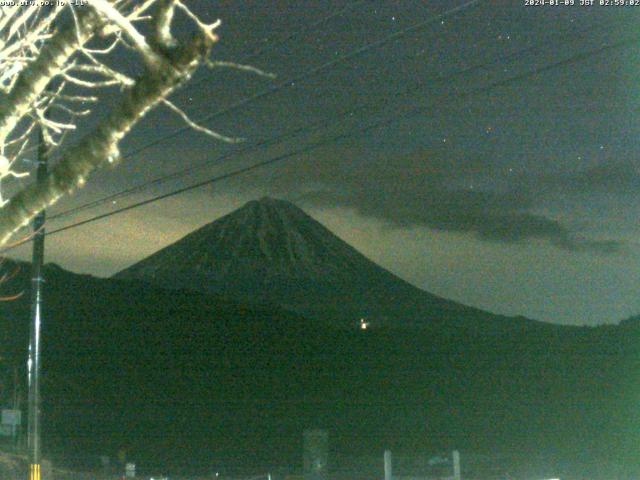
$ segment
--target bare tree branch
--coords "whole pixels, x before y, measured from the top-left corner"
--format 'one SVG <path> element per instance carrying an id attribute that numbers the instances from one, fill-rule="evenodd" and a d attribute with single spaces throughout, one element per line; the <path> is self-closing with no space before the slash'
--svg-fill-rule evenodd
<path id="1" fill-rule="evenodd" d="M 119 156 L 118 149 L 119 142 L 142 117 L 154 106 L 163 100 L 181 83 L 190 77 L 201 61 L 207 56 L 212 43 L 208 36 L 198 36 L 183 48 L 176 49 L 172 56 L 165 60 L 171 67 L 148 73 L 137 80 L 132 88 L 127 90 L 121 103 L 113 109 L 105 120 L 78 144 L 68 149 L 49 174 L 45 182 L 33 183 L 13 197 L 4 208 L 0 209 L 0 246 L 8 241 L 12 234 L 25 225 L 41 210 L 55 203 L 61 196 L 72 191 L 83 184 L 90 173 L 102 164 L 115 162 Z"/>
<path id="2" fill-rule="evenodd" d="M 189 79 L 199 65 L 207 62 L 211 47 L 217 40 L 216 29 L 221 22 L 205 23 L 180 0 L 88 0 L 88 7 L 76 8 L 70 3 L 57 5 L 51 9 L 29 4 L 26 8 L 0 7 L 0 246 L 5 244 L 18 229 L 26 225 L 40 211 L 83 184 L 91 172 L 104 164 L 113 163 L 119 159 L 119 143 L 148 111 L 160 104 L 166 105 L 192 128 L 218 140 L 235 143 L 242 139 L 224 136 L 191 120 L 186 112 L 167 99 L 171 93 Z M 58 161 L 43 181 L 36 181 L 21 189 L 7 201 L 2 198 L 2 181 L 25 177 L 30 173 L 18 167 L 26 154 L 34 148 L 30 143 L 35 127 L 39 127 L 49 153 L 57 150 Z M 87 117 L 100 99 L 100 89 L 114 86 L 120 90 L 120 99 L 96 128 L 71 146 L 63 145 L 68 133 L 75 130 L 80 117 Z M 108 64 L 109 54 L 124 47 L 139 52 L 144 74 L 134 79 L 129 71 Z M 171 27 L 178 12 L 197 27 L 199 34 L 187 44 L 174 37 Z M 210 66 L 235 68 L 267 76 L 265 72 L 249 66 L 225 62 L 212 62 Z M 151 20 L 150 29 L 138 29 L 139 22 Z"/>
<path id="3" fill-rule="evenodd" d="M 230 137 L 226 136 L 207 128 L 200 125 L 191 120 L 187 114 L 181 109 L 167 99 L 163 99 L 162 103 L 169 107 L 173 111 L 179 115 L 193 130 L 199 131 L 218 140 L 228 143 L 239 143 L 245 140 L 241 138 Z"/>
<path id="4" fill-rule="evenodd" d="M 142 54 L 145 61 L 151 68 L 160 68 L 164 63 L 162 59 L 150 46 L 147 42 L 145 36 L 139 33 L 132 22 L 121 13 L 107 0 L 89 0 L 89 4 L 93 6 L 103 17 L 109 20 L 120 28 L 127 36 L 137 50 Z"/>
<path id="5" fill-rule="evenodd" d="M 78 15 L 78 24 L 77 29 L 62 29 L 49 40 L 42 48 L 37 59 L 22 71 L 9 95 L 0 98 L 0 143 L 4 143 L 7 137 L 13 130 L 20 119 L 30 110 L 37 99 L 43 92 L 53 77 L 60 73 L 69 59 L 78 49 L 78 39 L 83 42 L 87 42 L 102 22 L 98 16 L 86 9 Z"/>

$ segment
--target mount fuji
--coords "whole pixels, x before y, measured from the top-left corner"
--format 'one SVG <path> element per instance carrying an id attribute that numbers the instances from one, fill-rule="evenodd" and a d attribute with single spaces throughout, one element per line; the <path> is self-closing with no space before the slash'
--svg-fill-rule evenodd
<path id="1" fill-rule="evenodd" d="M 374 263 L 293 204 L 286 201 L 266 197 L 249 202 L 237 210 L 187 235 L 180 240 L 116 274 L 117 279 L 137 279 L 174 289 L 186 289 L 215 293 L 250 302 L 276 304 L 312 319 L 345 325 L 363 318 L 372 325 L 417 326 L 442 322 L 470 325 L 486 328 L 490 326 L 522 326 L 533 322 L 520 317 L 510 318 L 495 315 L 445 299 L 419 289 Z"/>

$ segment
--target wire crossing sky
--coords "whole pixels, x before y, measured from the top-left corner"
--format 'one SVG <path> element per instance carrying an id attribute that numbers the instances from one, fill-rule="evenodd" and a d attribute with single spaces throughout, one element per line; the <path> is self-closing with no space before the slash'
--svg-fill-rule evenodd
<path id="1" fill-rule="evenodd" d="M 137 208 L 187 192 L 191 190 L 223 181 L 236 176 L 286 160 L 299 156 L 331 143 L 338 142 L 354 135 L 359 135 L 384 126 L 403 118 L 421 113 L 426 109 L 434 109 L 438 105 L 431 105 L 427 107 L 419 107 L 356 130 L 340 134 L 273 158 L 199 182 L 195 184 L 141 201 L 116 210 L 48 231 L 46 235 L 51 235 L 75 228 Z M 610 50 L 634 42 L 640 41 L 640 37 L 635 37 L 630 40 L 622 41 L 612 45 L 607 45 L 598 49 L 576 55 L 560 62 L 494 83 L 490 85 L 463 93 L 448 101 L 456 101 L 468 96 L 483 93 L 536 75 L 554 68 L 558 68 Z M 109 201 L 114 198 L 120 198 L 119 193 L 92 203 L 92 207 Z M 78 207 L 72 211 L 76 212 L 84 207 Z M 53 218 L 59 218 L 65 214 L 64 212 Z"/>
<path id="2" fill-rule="evenodd" d="M 376 112 L 388 106 L 388 98 L 373 105 L 365 104 L 354 108 L 350 108 L 340 114 L 338 118 L 328 120 L 296 128 L 277 136 L 262 140 L 239 150 L 172 173 L 135 186 L 92 202 L 59 213 L 48 218 L 50 220 L 59 219 L 81 211 L 99 206 L 122 198 L 160 184 L 183 176 L 210 165 L 214 161 L 218 162 L 227 158 L 258 148 L 265 148 L 270 145 L 281 142 L 286 139 L 329 127 L 339 120 L 350 117 L 356 114 L 361 115 L 373 107 Z M 486 68 L 500 62 L 510 59 L 514 59 L 523 54 L 530 53 L 534 48 L 549 47 L 550 41 L 567 40 L 568 35 L 559 35 L 552 33 L 532 47 L 528 47 L 517 52 L 480 64 L 476 64 L 445 76 L 422 80 L 410 87 L 391 94 L 392 98 L 404 96 L 426 86 L 430 82 L 445 82 L 478 69 Z M 567 59 L 524 74 L 508 78 L 485 87 L 465 92 L 454 98 L 446 101 L 452 101 L 525 79 L 550 69 L 561 67 L 568 64 L 584 60 L 593 55 L 597 55 L 622 46 L 635 44 L 639 39 L 636 35 L 629 39 L 578 54 Z M 174 137 L 170 135 L 159 139 L 146 147 L 142 147 L 130 155 L 137 154 L 149 147 Z M 603 28 L 601 25 L 578 33 L 587 34 Z M 368 131 L 371 127 L 358 130 L 353 134 Z M 55 231 L 65 230 L 74 226 L 71 225 Z M 380 126 L 376 124 L 373 128 Z"/>

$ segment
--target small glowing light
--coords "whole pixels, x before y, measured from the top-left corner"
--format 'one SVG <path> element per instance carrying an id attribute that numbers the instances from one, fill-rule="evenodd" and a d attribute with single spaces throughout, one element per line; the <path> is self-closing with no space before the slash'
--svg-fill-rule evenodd
<path id="1" fill-rule="evenodd" d="M 365 330 L 369 328 L 370 322 L 368 322 L 363 318 L 361 318 L 360 321 L 359 327 L 361 330 Z"/>

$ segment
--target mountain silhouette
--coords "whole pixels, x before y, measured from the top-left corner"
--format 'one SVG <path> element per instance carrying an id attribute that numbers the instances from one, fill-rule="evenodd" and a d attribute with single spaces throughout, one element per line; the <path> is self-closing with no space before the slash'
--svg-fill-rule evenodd
<path id="1" fill-rule="evenodd" d="M 292 203 L 266 197 L 249 202 L 239 209 L 197 230 L 115 275 L 118 279 L 139 279 L 169 288 L 183 288 L 220 294 L 253 302 L 274 303 L 310 318 L 345 325 L 357 322 L 363 317 L 374 325 L 410 326 L 423 325 L 428 322 L 479 322 L 488 328 L 497 325 L 520 326 L 533 323 L 520 317 L 508 318 L 495 315 L 445 299 L 419 289 L 374 263 Z"/>

